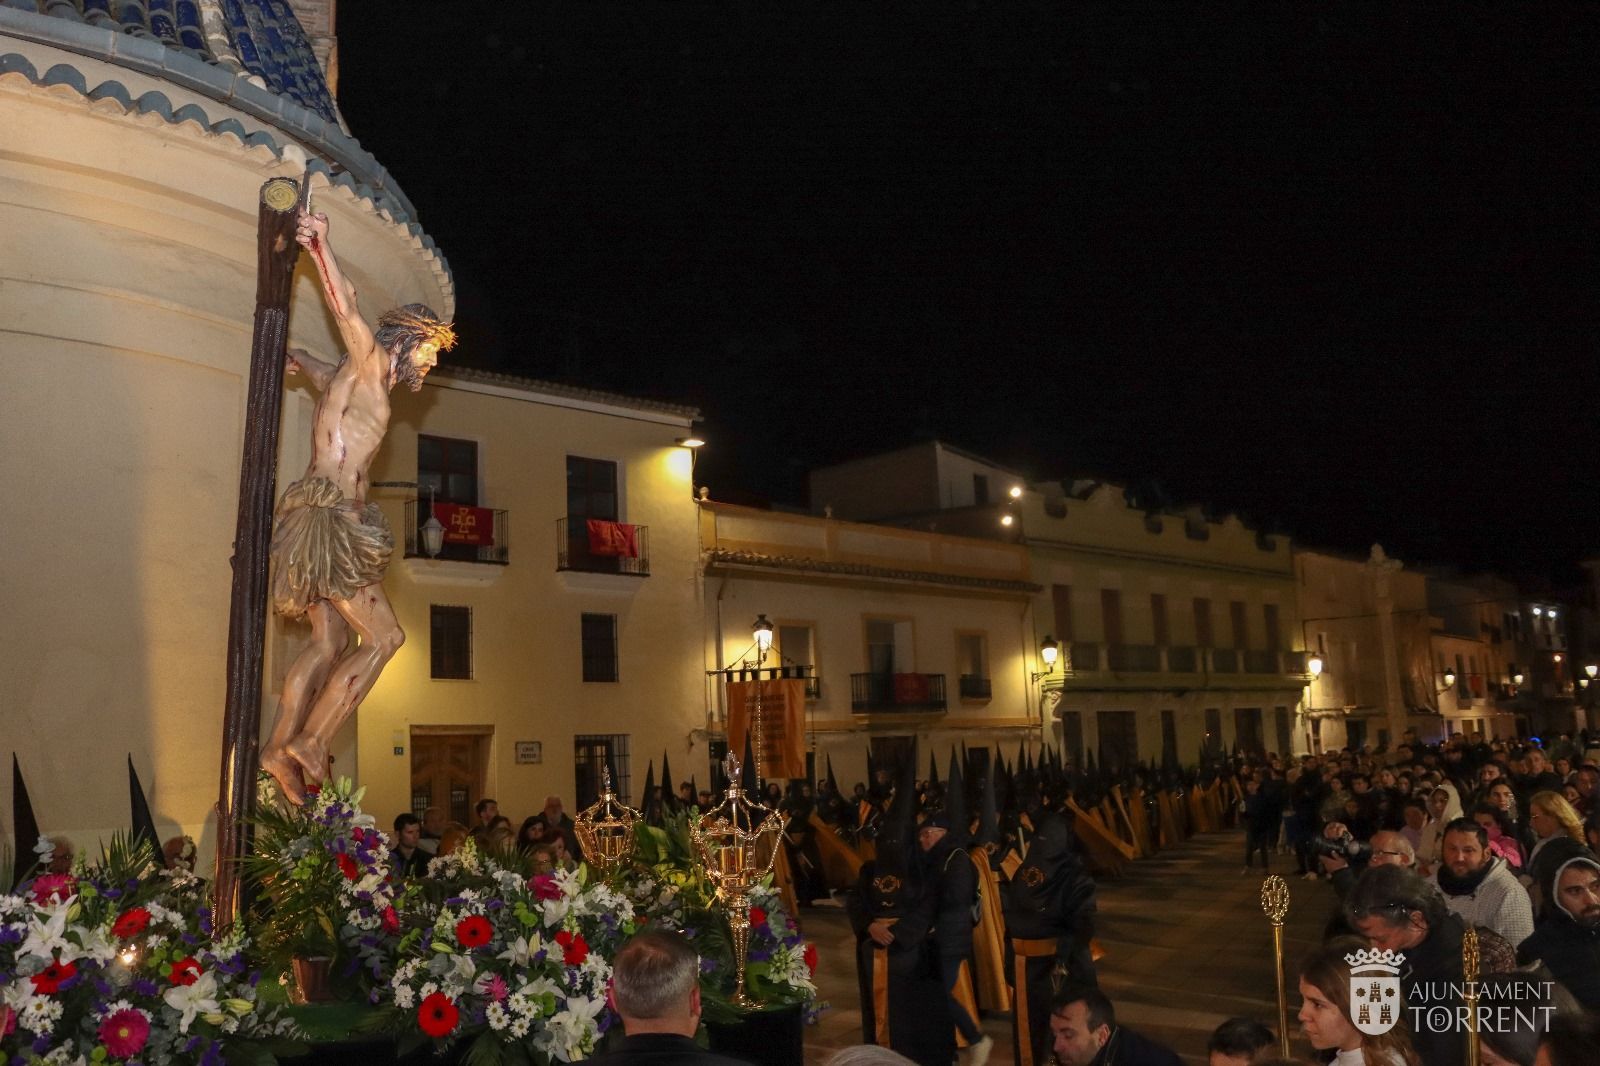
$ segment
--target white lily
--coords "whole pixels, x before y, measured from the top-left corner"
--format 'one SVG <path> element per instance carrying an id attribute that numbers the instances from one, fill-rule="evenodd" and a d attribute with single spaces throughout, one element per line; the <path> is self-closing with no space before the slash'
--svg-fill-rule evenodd
<path id="1" fill-rule="evenodd" d="M 217 982 L 214 972 L 205 972 L 191 985 L 171 987 L 164 992 L 163 997 L 168 1005 L 181 1013 L 180 1032 L 185 1033 L 198 1014 L 215 1014 L 220 1012 L 221 1006 L 217 998 Z"/>
<path id="2" fill-rule="evenodd" d="M 70 961 L 77 957 L 77 947 L 66 939 L 67 914 L 68 908 L 64 903 L 41 910 L 49 917 L 41 922 L 37 912 L 29 917 L 28 931 L 18 950 L 19 955 L 36 955 L 42 958 L 49 958 L 59 953 L 62 961 Z"/>
<path id="3" fill-rule="evenodd" d="M 530 964 L 531 956 L 537 949 L 537 936 L 533 945 L 530 945 L 527 939 L 523 937 L 518 937 L 514 940 L 509 942 L 505 950 L 499 953 L 496 958 L 508 961 L 516 968 L 525 968 Z"/>

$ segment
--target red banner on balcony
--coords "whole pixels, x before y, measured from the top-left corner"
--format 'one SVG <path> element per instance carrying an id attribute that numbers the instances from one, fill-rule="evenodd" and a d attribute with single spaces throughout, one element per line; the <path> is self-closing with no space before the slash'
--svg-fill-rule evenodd
<path id="1" fill-rule="evenodd" d="M 895 673 L 893 677 L 894 703 L 899 704 L 916 704 L 927 703 L 931 698 L 931 687 L 927 675 L 918 673 Z"/>
<path id="2" fill-rule="evenodd" d="M 599 519 L 586 519 L 590 555 L 597 556 L 638 558 L 637 526 Z"/>
<path id="3" fill-rule="evenodd" d="M 491 509 L 451 503 L 433 503 L 433 515 L 444 528 L 444 543 L 480 546 L 490 546 L 494 544 L 493 513 Z"/>
<path id="4" fill-rule="evenodd" d="M 756 682 L 731 682 L 726 685 L 729 750 L 739 758 L 743 757 L 745 734 L 756 713 L 759 698 L 761 721 L 761 751 L 757 753 L 763 778 L 786 779 L 803 778 L 806 774 L 804 743 L 805 723 L 805 681 L 801 679 L 779 679 Z M 754 789 L 754 773 L 747 769 L 742 784 L 747 789 Z"/>

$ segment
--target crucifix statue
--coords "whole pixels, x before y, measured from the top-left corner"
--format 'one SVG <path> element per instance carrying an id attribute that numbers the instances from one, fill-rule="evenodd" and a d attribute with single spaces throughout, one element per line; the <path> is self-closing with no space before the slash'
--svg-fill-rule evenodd
<path id="1" fill-rule="evenodd" d="M 285 373 L 303 373 L 319 393 L 313 420 L 310 463 L 303 477 L 285 489 L 276 507 L 270 547 L 272 604 L 277 614 L 310 622 L 312 639 L 287 670 L 272 732 L 259 760 L 291 802 L 303 803 L 307 783 L 321 782 L 329 773 L 329 744 L 356 709 L 405 638 L 381 584 L 394 546 L 392 534 L 379 507 L 368 499 L 370 466 L 389 426 L 391 389 L 400 382 L 417 391 L 441 352 L 455 345 L 454 330 L 425 305 L 411 303 L 382 314 L 374 330 L 359 312 L 355 288 L 341 271 L 328 242 L 328 217 L 300 209 L 294 238 L 313 258 L 326 304 L 335 319 L 346 352 L 337 364 L 326 363 L 297 348 L 289 350 Z"/>

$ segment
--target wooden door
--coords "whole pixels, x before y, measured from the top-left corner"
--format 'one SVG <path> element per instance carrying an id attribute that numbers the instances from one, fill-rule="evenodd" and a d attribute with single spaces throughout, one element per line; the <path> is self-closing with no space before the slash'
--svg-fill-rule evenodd
<path id="1" fill-rule="evenodd" d="M 448 820 L 470 826 L 474 824 L 473 809 L 477 801 L 485 796 L 489 740 L 492 734 L 488 732 L 464 732 L 420 733 L 413 730 L 411 741 L 412 749 L 411 792 L 413 812 L 419 815 L 425 807 L 434 806 L 443 809 Z"/>

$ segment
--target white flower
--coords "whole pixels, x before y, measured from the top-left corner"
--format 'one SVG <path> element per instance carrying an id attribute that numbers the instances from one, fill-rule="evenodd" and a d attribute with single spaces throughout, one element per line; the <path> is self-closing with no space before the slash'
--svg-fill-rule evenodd
<path id="1" fill-rule="evenodd" d="M 569 1062 L 585 1057 L 592 1048 L 597 1032 L 596 1018 L 604 1005 L 603 998 L 589 998 L 577 996 L 566 1000 L 564 1007 L 547 1020 L 544 1030 L 536 1038 L 536 1044 L 558 1061 Z"/>
<path id="2" fill-rule="evenodd" d="M 525 969 L 530 963 L 531 955 L 537 952 L 539 945 L 539 939 L 536 933 L 531 944 L 526 938 L 520 936 L 508 942 L 506 949 L 499 953 L 496 958 L 510 962 L 514 968 Z"/>
<path id="3" fill-rule="evenodd" d="M 162 995 L 169 1006 L 181 1013 L 180 1032 L 186 1033 L 196 1016 L 201 1013 L 211 1014 L 220 1013 L 221 1006 L 217 998 L 217 984 L 215 972 L 204 972 L 192 985 L 170 987 Z"/>
<path id="4" fill-rule="evenodd" d="M 485 1019 L 491 1029 L 498 1031 L 506 1029 L 510 1022 L 510 1018 L 505 1009 L 498 1002 L 490 1002 L 485 1009 Z"/>
<path id="5" fill-rule="evenodd" d="M 27 935 L 17 950 L 19 955 L 34 955 L 48 959 L 59 953 L 63 962 L 77 958 L 77 947 L 66 939 L 67 925 L 67 904 L 57 904 L 30 915 Z M 41 912 L 48 916 L 42 922 L 39 916 Z"/>
<path id="6" fill-rule="evenodd" d="M 18 1022 L 20 1026 L 41 1036 L 49 1034 L 63 1014 L 63 1006 L 61 1002 L 51 997 L 34 997 L 19 1012 Z"/>
<path id="7" fill-rule="evenodd" d="M 396 1007 L 406 1011 L 415 1005 L 415 997 L 411 988 L 407 985 L 400 983 L 395 983 L 393 987 L 393 1002 Z"/>

